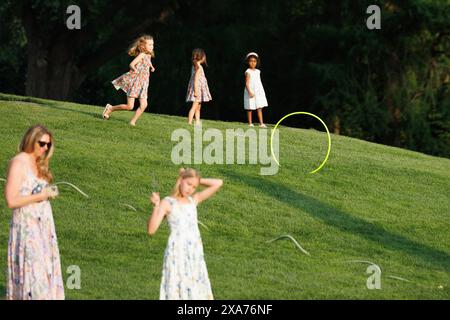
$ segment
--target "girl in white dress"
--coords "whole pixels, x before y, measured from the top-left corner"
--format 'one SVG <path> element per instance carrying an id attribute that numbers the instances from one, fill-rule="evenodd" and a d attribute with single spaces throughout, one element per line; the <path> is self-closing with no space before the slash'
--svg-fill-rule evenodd
<path id="1" fill-rule="evenodd" d="M 219 190 L 223 183 L 221 179 L 202 179 L 196 170 L 188 168 L 180 170 L 176 184 L 170 197 L 166 197 L 160 201 L 159 193 L 152 192 L 151 201 L 154 206 L 152 214 L 148 222 L 147 228 L 149 236 L 155 234 L 163 219 L 167 217 L 170 229 L 170 234 L 164 256 L 160 294 L 160 300 L 212 300 L 213 296 L 204 257 L 203 247 L 197 220 L 197 205 L 210 197 Z M 200 192 L 194 193 L 199 184 L 207 187 Z"/>
<path id="2" fill-rule="evenodd" d="M 263 121 L 262 108 L 267 107 L 268 103 L 266 98 L 264 89 L 261 81 L 260 74 L 260 70 L 256 68 L 259 62 L 259 56 L 254 52 L 250 52 L 246 57 L 246 62 L 249 67 L 245 73 L 244 105 L 244 107 L 247 111 L 248 122 L 250 127 L 253 127 L 252 120 L 252 114 L 253 110 L 257 110 L 258 118 L 260 123 L 260 127 L 265 128 L 266 126 Z"/>

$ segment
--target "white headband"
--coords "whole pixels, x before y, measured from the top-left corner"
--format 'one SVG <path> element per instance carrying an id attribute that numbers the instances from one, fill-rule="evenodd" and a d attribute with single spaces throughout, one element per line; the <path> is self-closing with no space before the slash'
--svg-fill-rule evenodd
<path id="1" fill-rule="evenodd" d="M 250 58 L 248 57 L 251 56 L 257 56 L 255 57 L 259 58 L 258 54 L 254 52 L 251 52 L 247 54 L 246 59 Z"/>

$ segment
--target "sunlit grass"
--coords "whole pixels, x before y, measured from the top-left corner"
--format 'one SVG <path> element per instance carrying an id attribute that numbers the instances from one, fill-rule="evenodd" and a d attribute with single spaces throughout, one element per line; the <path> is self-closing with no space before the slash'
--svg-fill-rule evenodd
<path id="1" fill-rule="evenodd" d="M 448 299 L 450 295 L 450 201 L 450 160 L 334 135 L 330 157 L 324 168 L 315 174 L 308 174 L 323 161 L 327 147 L 326 134 L 318 131 L 280 127 L 280 171 L 274 176 L 259 176 L 260 165 L 191 165 L 201 170 L 202 176 L 223 178 L 224 186 L 217 195 L 199 206 L 198 210 L 207 266 L 215 299 Z M 28 127 L 36 123 L 43 123 L 54 133 L 56 147 L 51 166 L 56 181 L 70 182 L 89 198 L 73 188 L 61 185 L 60 194 L 52 203 L 65 280 L 70 275 L 65 272 L 69 265 L 78 265 L 81 269 L 81 290 L 66 290 L 67 299 L 158 299 L 163 257 L 169 231 L 166 221 L 152 239 L 146 235 L 146 222 L 151 213 L 150 192 L 159 191 L 162 198 L 171 192 L 179 167 L 170 161 L 171 150 L 176 143 L 169 140 L 175 128 L 190 128 L 185 117 L 144 114 L 135 127 L 129 127 L 130 112 L 114 113 L 108 122 L 101 119 L 102 107 L 18 97 L 0 94 L 0 158 L 0 177 L 4 180 L 9 159 L 14 156 L 21 138 Z M 0 201 L 0 269 L 5 271 L 10 214 L 2 197 Z M 347 262 L 351 260 L 371 261 L 382 269 L 381 290 L 367 290 L 367 264 Z M 231 129 L 248 128 L 245 123 L 203 120 L 203 128 Z M 281 235 L 291 235 L 310 255 L 302 254 L 292 241 L 267 242 Z M 4 296 L 5 272 L 0 272 L 0 296 Z M 4 183 L 0 184 L 3 193 Z"/>

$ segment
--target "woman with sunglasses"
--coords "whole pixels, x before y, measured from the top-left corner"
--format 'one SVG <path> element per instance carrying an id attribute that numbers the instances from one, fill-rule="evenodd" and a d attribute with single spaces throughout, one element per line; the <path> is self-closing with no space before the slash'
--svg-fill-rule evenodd
<path id="1" fill-rule="evenodd" d="M 49 161 L 54 151 L 53 136 L 46 127 L 36 124 L 27 130 L 19 146 L 19 153 L 10 161 L 9 166 L 5 191 L 5 198 L 8 207 L 13 210 L 10 228 L 8 247 L 8 262 L 7 295 L 8 300 L 64 299 L 64 290 L 56 235 L 51 206 L 49 200 L 57 196 L 58 192 L 48 184 L 52 181 L 52 175 L 49 169 Z"/>

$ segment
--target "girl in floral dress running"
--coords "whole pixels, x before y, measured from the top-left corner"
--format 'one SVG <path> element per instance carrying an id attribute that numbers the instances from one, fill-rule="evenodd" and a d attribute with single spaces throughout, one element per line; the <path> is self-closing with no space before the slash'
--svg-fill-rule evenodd
<path id="1" fill-rule="evenodd" d="M 155 69 L 152 64 L 151 58 L 154 57 L 154 41 L 152 36 L 148 35 L 144 35 L 135 40 L 128 52 L 129 56 L 135 56 L 134 60 L 130 64 L 130 71 L 122 75 L 118 78 L 112 81 L 112 83 L 117 90 L 122 89 L 127 95 L 127 104 L 122 104 L 114 106 L 107 104 L 103 112 L 103 118 L 107 120 L 109 119 L 112 112 L 124 110 L 133 110 L 135 99 L 139 99 L 139 106 L 130 122 L 130 125 L 135 126 L 138 119 L 146 109 L 147 105 L 147 94 L 149 83 L 150 71 L 154 73 Z"/>

